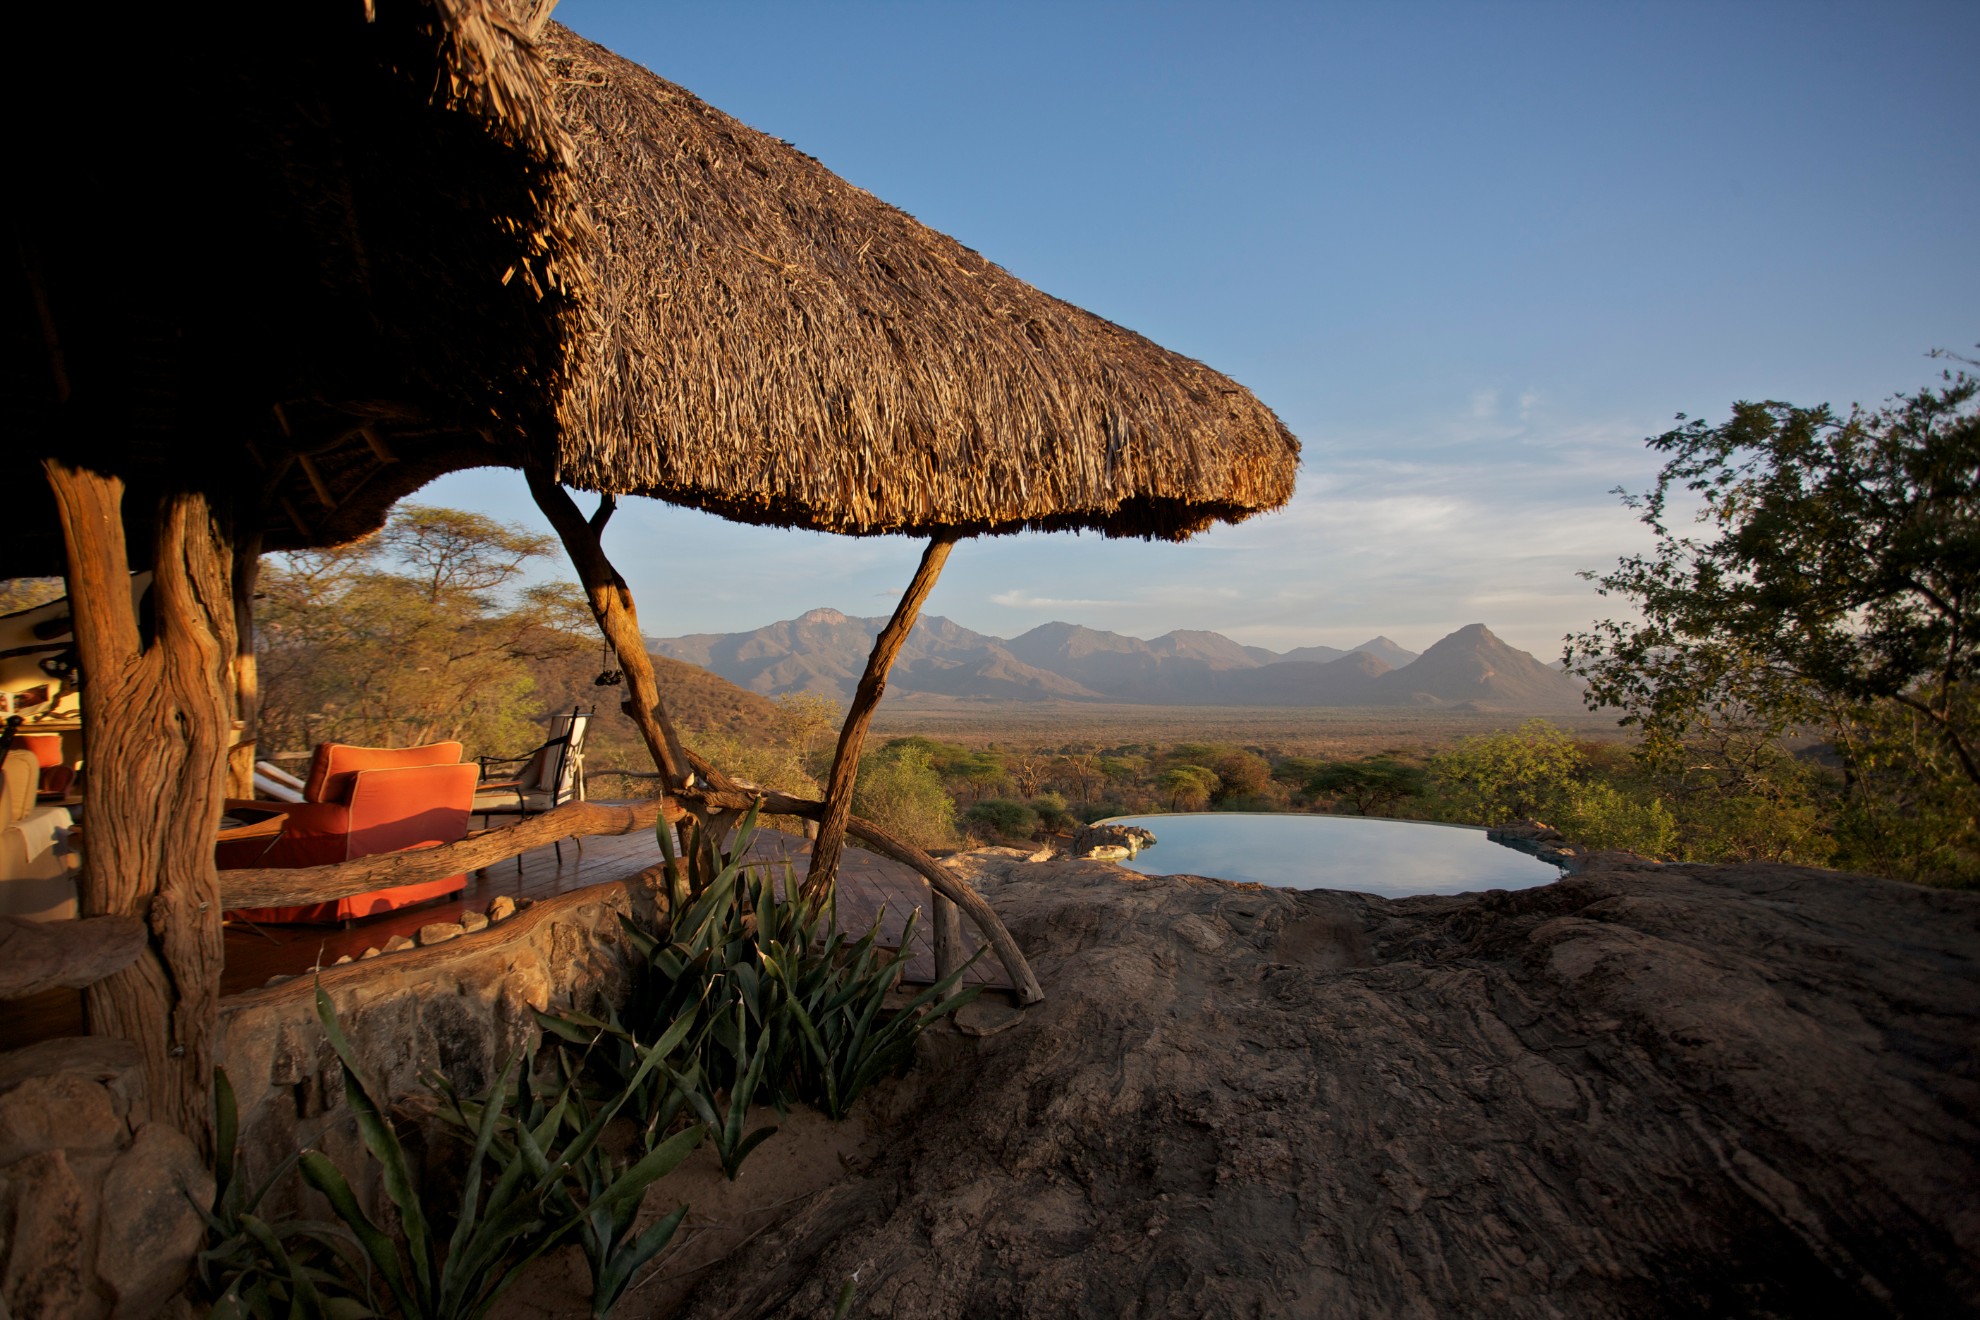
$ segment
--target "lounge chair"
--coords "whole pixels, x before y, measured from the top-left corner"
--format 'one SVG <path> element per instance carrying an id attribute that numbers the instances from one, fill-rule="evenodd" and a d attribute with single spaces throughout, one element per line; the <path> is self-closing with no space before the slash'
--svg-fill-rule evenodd
<path id="1" fill-rule="evenodd" d="M 314 866 L 395 851 L 454 842 L 465 836 L 478 770 L 475 764 L 461 762 L 462 744 L 453 741 L 400 750 L 323 743 L 316 750 L 301 802 L 257 801 L 254 806 L 286 815 L 286 829 L 271 841 L 252 839 L 220 844 L 217 855 L 222 869 Z M 442 879 L 373 891 L 330 902 L 287 908 L 240 910 L 237 915 L 255 923 L 332 923 L 378 914 L 458 892 L 466 886 L 465 872 Z"/>
<path id="2" fill-rule="evenodd" d="M 474 794 L 473 812 L 486 818 L 497 814 L 527 817 L 585 797 L 584 745 L 592 712 L 579 707 L 566 715 L 552 717 L 549 739 L 531 751 L 515 757 L 478 757 L 483 777 Z M 507 779 L 489 778 L 498 767 L 522 766 Z M 561 840 L 552 842 L 561 864 Z"/>

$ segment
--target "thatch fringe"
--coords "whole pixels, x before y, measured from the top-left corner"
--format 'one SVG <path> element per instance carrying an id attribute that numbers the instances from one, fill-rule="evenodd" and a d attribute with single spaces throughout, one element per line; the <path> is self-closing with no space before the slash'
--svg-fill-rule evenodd
<path id="1" fill-rule="evenodd" d="M 1108 534 L 1173 538 L 1283 504 L 1291 494 L 1299 444 L 1273 413 L 1228 377 L 1041 292 L 774 139 L 741 124 L 646 70 L 551 23 L 543 34 L 593 225 L 596 320 L 576 359 L 579 378 L 564 400 L 555 471 L 570 486 L 660 497 L 744 521 L 858 534 L 1092 528 Z"/>

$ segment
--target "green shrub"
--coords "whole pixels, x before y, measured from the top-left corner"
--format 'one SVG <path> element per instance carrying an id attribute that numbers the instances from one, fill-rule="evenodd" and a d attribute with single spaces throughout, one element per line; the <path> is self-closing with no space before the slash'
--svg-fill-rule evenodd
<path id="1" fill-rule="evenodd" d="M 946 792 L 926 747 L 902 742 L 862 756 L 853 797 L 853 811 L 913 845 L 926 849 L 949 847 L 956 843 L 955 804 Z"/>
<path id="2" fill-rule="evenodd" d="M 608 1090 L 631 1090 L 648 1145 L 664 1137 L 685 1108 L 704 1120 L 731 1179 L 746 1156 L 777 1129 L 747 1126 L 750 1107 L 767 1103 L 781 1112 L 798 1099 L 842 1119 L 865 1088 L 909 1062 L 917 1035 L 928 1023 L 971 1000 L 975 988 L 954 994 L 962 968 L 890 1012 L 884 1002 L 899 983 L 903 965 L 879 941 L 879 921 L 856 941 L 839 932 L 834 895 L 804 895 L 793 874 L 741 866 L 757 817 L 751 812 L 726 852 L 719 853 L 691 828 L 680 893 L 694 896 L 670 909 L 678 914 L 663 935 L 624 918 L 621 924 L 638 959 L 625 1011 L 598 1018 L 579 1013 L 537 1015 L 548 1031 L 578 1047 L 612 1080 Z M 662 847 L 674 865 L 670 839 L 660 830 Z M 901 939 L 905 947 L 915 933 L 912 917 Z"/>
<path id="3" fill-rule="evenodd" d="M 1156 780 L 1156 787 L 1172 811 L 1200 811 L 1210 802 L 1222 786 L 1222 781 L 1215 772 L 1203 766 L 1194 764 L 1181 764 L 1163 771 Z"/>
<path id="4" fill-rule="evenodd" d="M 592 1113 L 569 1082 L 550 1100 L 531 1084 L 533 1053 L 506 1061 L 494 1086 L 480 1097 L 464 1098 L 444 1079 L 435 1080 L 443 1117 L 468 1134 L 471 1142 L 455 1204 L 436 1220 L 393 1123 L 364 1081 L 358 1060 L 325 992 L 316 988 L 318 1017 L 342 1065 L 345 1097 L 397 1223 L 396 1234 L 370 1217 L 343 1170 L 319 1150 L 305 1150 L 298 1159 L 303 1180 L 325 1198 L 341 1225 L 295 1220 L 264 1221 L 254 1213 L 268 1185 L 249 1194 L 237 1181 L 233 1095 L 223 1076 L 216 1078 L 217 1200 L 208 1220 L 210 1245 L 200 1258 L 203 1277 L 217 1294 L 212 1315 L 352 1320 L 390 1310 L 405 1320 L 469 1320 L 486 1315 L 531 1260 L 575 1240 L 594 1264 L 593 1315 L 603 1317 L 621 1296 L 634 1271 L 665 1246 L 684 1216 L 685 1207 L 628 1241 L 643 1194 L 699 1144 L 703 1129 L 690 1126 L 628 1164 L 605 1151 L 599 1140 L 635 1088 L 620 1090 Z"/>
<path id="5" fill-rule="evenodd" d="M 972 805 L 964 815 L 965 822 L 994 836 L 1008 840 L 1030 840 L 1036 833 L 1040 824 L 1039 814 L 1030 807 L 1011 799 L 993 798 Z"/>
<path id="6" fill-rule="evenodd" d="M 1367 756 L 1355 761 L 1320 763 L 1304 783 L 1304 790 L 1314 798 L 1329 797 L 1351 806 L 1356 814 L 1364 816 L 1388 814 L 1404 801 L 1424 796 L 1429 776 L 1424 769 L 1396 761 L 1392 756 Z"/>
<path id="7" fill-rule="evenodd" d="M 1549 821 L 1569 839 L 1590 848 L 1622 850 L 1653 858 L 1667 858 L 1676 854 L 1679 824 L 1661 798 L 1641 790 L 1627 792 L 1606 779 L 1592 779 L 1566 786 Z"/>
<path id="8" fill-rule="evenodd" d="M 1037 817 L 1040 825 L 1045 831 L 1058 832 L 1077 825 L 1077 819 L 1069 808 L 1066 800 L 1060 793 L 1046 792 L 1031 799 L 1027 804 Z"/>
<path id="9" fill-rule="evenodd" d="M 1431 758 L 1428 769 L 1434 785 L 1443 793 L 1447 812 L 1455 819 L 1473 824 L 1498 825 L 1544 814 L 1558 803 L 1566 789 L 1580 778 L 1584 764 L 1582 754 L 1564 731 L 1545 720 L 1535 719 L 1522 724 L 1517 731 L 1467 737 L 1454 748 Z"/>

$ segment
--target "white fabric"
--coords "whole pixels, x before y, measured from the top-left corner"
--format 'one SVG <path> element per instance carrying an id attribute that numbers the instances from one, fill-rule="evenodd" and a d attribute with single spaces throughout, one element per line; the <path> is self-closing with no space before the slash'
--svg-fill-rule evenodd
<path id="1" fill-rule="evenodd" d="M 39 762 L 33 752 L 20 748 L 8 752 L 0 767 L 0 825 L 9 825 L 26 817 L 34 811 L 40 775 Z"/>
<path id="2" fill-rule="evenodd" d="M 0 913 L 36 921 L 71 918 L 77 915 L 77 894 L 74 876 L 80 861 L 67 843 L 72 821 L 67 809 L 57 806 L 36 807 L 23 818 L 0 829 Z"/>
<path id="3" fill-rule="evenodd" d="M 584 800 L 583 747 L 591 715 L 587 712 L 552 717 L 549 732 L 551 742 L 537 750 L 516 777 L 522 786 L 521 799 L 515 790 L 477 791 L 471 811 L 475 814 L 538 813 L 569 801 Z M 564 751 L 561 784 L 554 784 L 559 753 Z M 571 742 L 567 753 L 553 741 L 568 735 Z"/>
<path id="4" fill-rule="evenodd" d="M 563 759 L 562 784 L 553 785 L 559 748 L 547 745 L 531 763 L 525 787 L 532 791 L 549 794 L 554 790 L 558 802 L 573 800 L 581 797 L 583 750 L 590 717 L 589 713 L 577 713 L 552 717 L 549 734 L 552 740 L 569 736 L 570 743 L 568 752 Z"/>
<path id="5" fill-rule="evenodd" d="M 265 800 L 299 803 L 304 800 L 304 782 L 269 762 L 255 762 L 253 779 L 255 798 Z"/>

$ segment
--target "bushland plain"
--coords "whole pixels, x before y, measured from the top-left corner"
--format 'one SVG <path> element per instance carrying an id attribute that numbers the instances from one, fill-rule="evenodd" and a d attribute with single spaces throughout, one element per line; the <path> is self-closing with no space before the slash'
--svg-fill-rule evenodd
<path id="1" fill-rule="evenodd" d="M 1001 703 L 916 696 L 883 700 L 875 715 L 872 732 L 882 740 L 919 735 L 975 749 L 999 747 L 1035 750 L 1070 744 L 1135 744 L 1230 743 L 1308 757 L 1349 758 L 1392 753 L 1422 756 L 1463 739 L 1513 729 L 1538 712 L 1461 710 L 1457 709 L 1171 706 L 1069 702 Z M 1623 742 L 1629 737 L 1612 712 L 1566 713 L 1549 710 L 1544 717 L 1582 742 Z"/>

